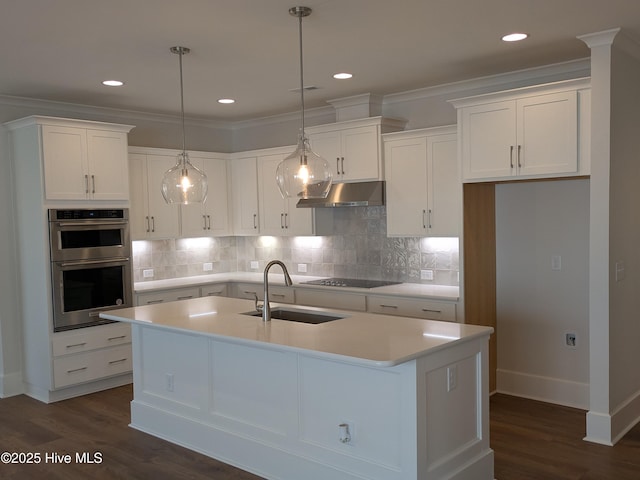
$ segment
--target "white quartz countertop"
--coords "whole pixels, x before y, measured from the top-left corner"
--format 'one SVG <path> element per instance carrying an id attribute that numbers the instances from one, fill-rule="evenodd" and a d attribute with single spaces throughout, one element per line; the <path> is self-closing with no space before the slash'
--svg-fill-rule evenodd
<path id="1" fill-rule="evenodd" d="M 254 303 L 248 300 L 219 297 L 203 297 L 193 299 L 114 310 L 101 313 L 99 317 L 120 321 L 171 330 L 177 332 L 186 332 L 204 335 L 217 339 L 245 344 L 258 344 L 279 350 L 296 351 L 326 358 L 335 358 L 352 363 L 387 367 L 397 365 L 445 348 L 490 334 L 494 330 L 488 327 L 367 313 L 282 305 L 286 309 L 338 313 L 345 318 L 320 324 L 311 324 L 275 319 L 264 323 L 261 318 L 241 314 L 254 310 Z M 271 303 L 273 309 L 279 305 Z"/>
<path id="2" fill-rule="evenodd" d="M 309 285 L 302 283 L 326 277 L 291 275 L 295 288 L 334 289 L 345 292 L 350 291 L 360 293 L 414 297 L 427 297 L 435 299 L 451 301 L 459 301 L 459 287 L 451 286 L 410 283 L 405 283 L 373 288 L 332 287 L 328 286 Z M 184 287 L 205 285 L 213 283 L 228 282 L 238 282 L 263 283 L 263 273 L 243 272 L 230 272 L 160 280 L 138 282 L 134 283 L 134 292 L 140 293 Z M 280 285 L 284 284 L 282 273 L 277 269 L 269 274 L 269 284 Z"/>

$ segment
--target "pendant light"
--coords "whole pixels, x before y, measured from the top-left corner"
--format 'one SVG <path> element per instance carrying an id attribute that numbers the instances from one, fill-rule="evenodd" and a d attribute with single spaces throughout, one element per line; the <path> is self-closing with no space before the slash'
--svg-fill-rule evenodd
<path id="1" fill-rule="evenodd" d="M 164 198 L 167 203 L 183 204 L 202 203 L 206 200 L 207 192 L 207 177 L 203 172 L 191 164 L 186 150 L 185 141 L 185 124 L 182 61 L 183 55 L 189 53 L 190 49 L 186 47 L 177 46 L 169 48 L 171 52 L 179 55 L 180 77 L 180 88 L 182 131 L 182 151 L 177 157 L 177 164 L 165 172 L 163 177 L 161 190 Z"/>
<path id="2" fill-rule="evenodd" d="M 312 150 L 305 132 L 304 103 L 303 56 L 302 41 L 302 18 L 310 15 L 312 10 L 308 7 L 300 7 L 289 8 L 289 13 L 299 19 L 300 84 L 301 114 L 301 127 L 296 150 L 282 161 L 278 166 L 276 172 L 276 181 L 283 197 L 312 198 L 325 198 L 330 190 L 332 179 L 331 170 L 327 161 Z"/>

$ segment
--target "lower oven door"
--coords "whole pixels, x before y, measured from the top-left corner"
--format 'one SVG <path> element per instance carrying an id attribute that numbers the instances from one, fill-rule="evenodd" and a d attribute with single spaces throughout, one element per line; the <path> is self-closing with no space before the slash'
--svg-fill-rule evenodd
<path id="1" fill-rule="evenodd" d="M 129 307 L 133 305 L 130 259 L 126 258 L 70 262 L 52 262 L 52 275 L 54 318 L 54 331 L 60 331 L 89 326 L 110 322 L 98 317 L 101 311 L 117 308 Z"/>

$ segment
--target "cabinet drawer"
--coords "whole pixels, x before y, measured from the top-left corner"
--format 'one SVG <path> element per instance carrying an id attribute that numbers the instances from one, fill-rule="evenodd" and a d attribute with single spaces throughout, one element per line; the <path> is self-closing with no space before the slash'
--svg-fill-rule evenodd
<path id="1" fill-rule="evenodd" d="M 190 287 L 188 288 L 183 288 L 138 294 L 136 297 L 137 299 L 137 305 L 145 305 L 154 304 L 200 297 L 200 287 Z"/>
<path id="2" fill-rule="evenodd" d="M 453 302 L 445 302 L 434 300 L 426 300 L 406 298 L 401 298 L 388 296 L 370 295 L 368 299 L 368 312 L 375 313 L 437 320 L 450 321 L 456 322 L 456 304 Z"/>
<path id="3" fill-rule="evenodd" d="M 327 308 L 360 311 L 366 311 L 366 295 L 351 293 L 342 293 L 335 290 L 330 290 L 322 291 L 299 288 L 296 293 L 297 304 Z"/>
<path id="4" fill-rule="evenodd" d="M 200 287 L 200 297 L 213 296 L 228 296 L 227 284 L 211 284 L 213 285 L 208 285 Z"/>
<path id="5" fill-rule="evenodd" d="M 119 374 L 127 373 L 132 370 L 132 363 L 131 344 L 97 350 L 78 354 L 55 358 L 53 363 L 54 377 L 54 388 L 61 388 Z"/>
<path id="6" fill-rule="evenodd" d="M 108 347 L 115 346 L 131 342 L 131 329 L 129 324 L 125 323 L 115 323 L 104 325 L 84 328 L 67 332 L 55 333 L 52 340 L 52 352 L 54 357 L 78 353 Z"/>
<path id="7" fill-rule="evenodd" d="M 274 285 L 270 285 L 269 290 L 270 302 L 289 303 L 295 303 L 295 292 L 294 288 Z M 236 285 L 236 292 L 235 297 L 240 298 L 254 300 L 256 294 L 261 301 L 264 295 L 264 288 L 262 284 L 244 284 L 240 283 Z"/>

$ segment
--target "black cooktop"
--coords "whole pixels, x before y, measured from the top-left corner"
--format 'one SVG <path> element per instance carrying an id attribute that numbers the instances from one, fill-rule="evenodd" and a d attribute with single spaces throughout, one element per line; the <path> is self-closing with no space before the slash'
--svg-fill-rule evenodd
<path id="1" fill-rule="evenodd" d="M 347 287 L 364 288 L 372 288 L 398 284 L 402 282 L 378 280 L 356 279 L 333 277 L 329 278 L 303 282 L 301 283 L 312 285 Z"/>

